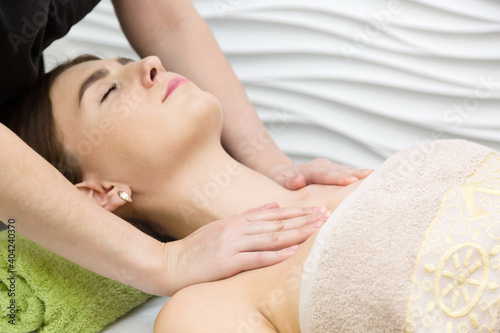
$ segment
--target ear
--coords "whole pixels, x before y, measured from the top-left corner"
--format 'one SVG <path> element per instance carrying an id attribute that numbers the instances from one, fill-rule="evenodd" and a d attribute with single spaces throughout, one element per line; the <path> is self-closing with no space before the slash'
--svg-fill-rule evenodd
<path id="1" fill-rule="evenodd" d="M 99 205 L 104 208 L 111 212 L 115 210 L 123 205 L 127 203 L 117 195 L 119 191 L 123 191 L 131 196 L 132 194 L 129 185 L 114 182 L 91 180 L 86 180 L 82 182 L 75 185 L 83 194 L 92 199 Z"/>

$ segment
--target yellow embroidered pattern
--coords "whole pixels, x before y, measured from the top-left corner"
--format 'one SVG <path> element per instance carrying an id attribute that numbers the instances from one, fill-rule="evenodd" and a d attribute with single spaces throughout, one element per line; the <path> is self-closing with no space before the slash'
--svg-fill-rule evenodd
<path id="1" fill-rule="evenodd" d="M 491 153 L 463 185 L 448 190 L 436 215 L 430 225 L 418 256 L 414 275 L 405 324 L 405 332 L 438 332 L 442 333 L 493 332 L 500 301 L 500 155 Z"/>

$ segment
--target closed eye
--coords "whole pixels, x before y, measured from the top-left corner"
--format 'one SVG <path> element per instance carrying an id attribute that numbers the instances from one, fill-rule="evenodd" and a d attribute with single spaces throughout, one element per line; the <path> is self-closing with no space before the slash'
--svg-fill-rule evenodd
<path id="1" fill-rule="evenodd" d="M 110 93 L 117 88 L 117 86 L 116 82 L 113 82 L 113 84 L 111 86 L 106 92 L 103 96 L 101 100 L 101 103 L 104 102 Z"/>

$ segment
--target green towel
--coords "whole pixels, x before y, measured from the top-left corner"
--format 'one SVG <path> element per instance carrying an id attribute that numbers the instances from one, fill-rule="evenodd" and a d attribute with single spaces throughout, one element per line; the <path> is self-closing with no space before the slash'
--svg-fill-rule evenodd
<path id="1" fill-rule="evenodd" d="M 79 332 L 98 332 L 106 326 L 138 305 L 145 301 L 152 296 L 138 290 L 94 273 L 71 262 L 47 250 L 16 233 L 9 236 L 8 230 L 0 232 L 0 332 L 28 332 L 36 330 L 46 333 Z M 15 273 L 11 273 L 11 263 Z"/>

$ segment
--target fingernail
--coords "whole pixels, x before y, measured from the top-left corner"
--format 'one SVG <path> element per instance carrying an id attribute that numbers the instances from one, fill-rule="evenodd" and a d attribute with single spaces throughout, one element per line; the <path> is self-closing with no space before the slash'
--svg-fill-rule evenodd
<path id="1" fill-rule="evenodd" d="M 322 213 L 321 216 L 321 217 L 326 219 L 327 218 L 331 215 L 331 212 L 330 211 L 326 211 Z"/>
<path id="2" fill-rule="evenodd" d="M 351 176 L 350 176 L 346 179 L 350 182 L 354 182 L 359 180 L 358 178 Z"/>
<path id="3" fill-rule="evenodd" d="M 289 252 L 293 253 L 297 251 L 299 247 L 299 245 L 296 245 L 292 246 L 288 248 Z"/>
<path id="4" fill-rule="evenodd" d="M 315 210 L 321 212 L 323 212 L 327 210 L 327 207 L 323 206 L 319 206 L 321 207 L 315 207 Z"/>
<path id="5" fill-rule="evenodd" d="M 325 221 L 321 220 L 319 221 L 318 221 L 312 224 L 312 227 L 315 228 L 319 228 L 325 223 L 323 222 Z"/>

